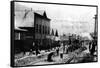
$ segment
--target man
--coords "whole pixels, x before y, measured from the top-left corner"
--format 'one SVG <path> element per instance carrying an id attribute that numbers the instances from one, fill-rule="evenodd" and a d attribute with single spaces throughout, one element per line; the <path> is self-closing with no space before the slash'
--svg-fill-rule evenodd
<path id="1" fill-rule="evenodd" d="M 56 53 L 57 51 L 57 55 L 59 55 L 59 48 L 57 48 Z"/>
<path id="2" fill-rule="evenodd" d="M 89 50 L 91 55 L 93 56 L 95 51 L 96 42 L 94 40 L 90 42 L 89 45 Z"/>
<path id="3" fill-rule="evenodd" d="M 39 53 L 40 54 L 39 50 L 38 46 L 39 48 L 39 43 L 35 45 L 36 47 L 36 57 Z"/>

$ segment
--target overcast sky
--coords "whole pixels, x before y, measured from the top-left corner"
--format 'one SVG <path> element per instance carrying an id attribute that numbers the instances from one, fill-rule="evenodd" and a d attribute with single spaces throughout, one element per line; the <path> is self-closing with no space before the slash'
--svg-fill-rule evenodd
<path id="1" fill-rule="evenodd" d="M 50 21 L 51 25 L 50 24 L 51 28 L 56 29 L 57 29 L 59 34 L 61 34 L 66 33 L 64 34 L 70 33 L 74 33 L 78 34 L 83 33 L 89 33 L 94 31 L 94 20 L 93 18 L 96 13 L 96 8 L 94 7 L 78 6 L 64 5 L 46 4 L 34 3 L 30 3 L 18 2 L 14 5 L 18 5 L 23 6 L 26 8 L 30 8 L 30 9 L 32 8 L 34 10 L 42 10 L 46 11 L 47 15 L 47 17 L 51 19 L 51 23 Z"/>

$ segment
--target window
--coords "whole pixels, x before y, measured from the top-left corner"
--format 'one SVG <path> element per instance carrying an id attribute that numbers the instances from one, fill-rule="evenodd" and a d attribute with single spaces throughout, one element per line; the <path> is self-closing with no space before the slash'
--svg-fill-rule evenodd
<path id="1" fill-rule="evenodd" d="M 15 33 L 15 40 L 20 40 L 20 33 Z"/>
<path id="2" fill-rule="evenodd" d="M 45 34 L 47 34 L 47 27 L 45 25 Z"/>
<path id="3" fill-rule="evenodd" d="M 49 26 L 48 28 L 48 35 L 49 33 Z"/>
<path id="4" fill-rule="evenodd" d="M 36 24 L 36 33 L 38 33 L 38 24 Z"/>
<path id="5" fill-rule="evenodd" d="M 41 33 L 41 25 L 39 25 L 39 33 Z"/>
<path id="6" fill-rule="evenodd" d="M 44 24 L 43 26 L 43 35 L 44 33 Z"/>
<path id="7" fill-rule="evenodd" d="M 43 35 L 43 25 L 41 25 L 41 32 Z"/>
<path id="8" fill-rule="evenodd" d="M 49 33 L 49 28 L 48 26 L 47 33 L 48 35 Z"/>

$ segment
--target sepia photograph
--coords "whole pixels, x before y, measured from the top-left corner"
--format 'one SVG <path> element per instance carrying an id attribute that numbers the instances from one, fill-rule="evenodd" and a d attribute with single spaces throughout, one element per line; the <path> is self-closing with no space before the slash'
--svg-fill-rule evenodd
<path id="1" fill-rule="evenodd" d="M 11 4 L 11 66 L 18 67 L 34 66 L 51 65 L 67 64 L 86 63 L 97 62 L 98 60 L 98 10 L 98 6 L 94 5 L 88 5 L 72 4 L 54 3 L 40 2 L 16 1 L 12 1 Z"/>

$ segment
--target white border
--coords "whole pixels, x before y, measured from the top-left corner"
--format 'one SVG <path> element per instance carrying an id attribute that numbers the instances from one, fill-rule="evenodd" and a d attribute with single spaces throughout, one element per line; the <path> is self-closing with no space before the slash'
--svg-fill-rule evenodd
<path id="1" fill-rule="evenodd" d="M 0 3 L 0 68 L 10 68 L 10 0 L 1 0 Z M 42 66 L 37 66 L 35 67 L 42 68 L 48 68 L 46 67 L 50 68 L 48 67 L 52 68 L 50 67 L 55 68 L 69 68 L 67 67 L 72 68 L 76 68 L 74 67 L 79 68 L 99 68 L 100 62 L 99 63 L 100 58 L 98 61 L 98 63 L 88 63 L 76 64 L 72 64 L 60 65 L 56 65 Z M 98 5 L 100 8 L 99 0 L 29 0 L 32 1 L 49 2 L 62 3 L 79 4 L 83 4 L 94 5 Z M 100 25 L 99 22 L 100 19 L 98 18 L 99 19 L 98 22 L 98 29 L 100 28 L 99 25 Z M 100 36 L 100 31 L 98 30 L 98 36 Z M 98 51 L 100 51 L 100 47 L 98 44 Z M 97 39 L 99 39 L 98 43 L 99 42 L 100 45 L 100 38 Z M 99 58 L 100 56 L 99 57 L 100 53 L 98 54 Z M 33 68 L 31 67 L 26 67 L 29 68 Z M 23 0 L 25 1 L 27 0 Z"/>

